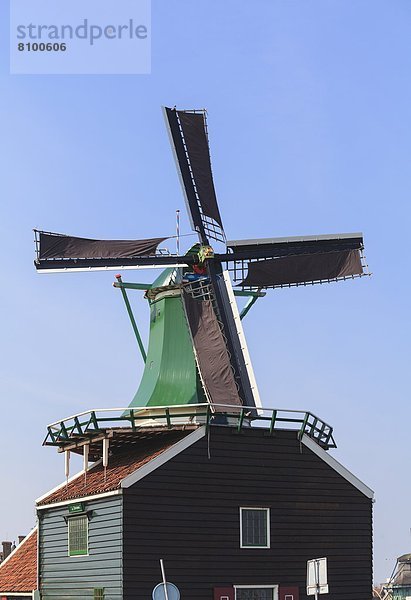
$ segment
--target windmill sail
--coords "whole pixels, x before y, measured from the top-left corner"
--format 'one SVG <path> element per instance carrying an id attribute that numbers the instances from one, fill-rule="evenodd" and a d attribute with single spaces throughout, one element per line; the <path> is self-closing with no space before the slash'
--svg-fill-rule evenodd
<path id="1" fill-rule="evenodd" d="M 363 238 L 361 233 L 297 237 L 231 241 L 227 243 L 230 253 L 224 256 L 219 254 L 217 259 L 231 264 L 230 269 L 238 285 L 243 287 L 272 288 L 318 282 L 339 280 L 351 277 L 359 277 L 365 274 L 362 262 Z"/>
<path id="2" fill-rule="evenodd" d="M 158 245 L 168 238 L 154 238 L 138 240 L 100 240 L 76 237 L 52 233 L 39 232 L 39 259 L 93 259 L 118 258 L 130 258 L 142 256 L 155 256 Z"/>
<path id="3" fill-rule="evenodd" d="M 179 111 L 165 107 L 164 112 L 166 121 L 186 201 L 188 211 L 193 229 L 199 232 L 202 243 L 208 243 L 208 238 L 224 241 L 225 237 L 221 216 L 217 202 L 212 172 L 205 117 L 205 111 Z"/>
<path id="4" fill-rule="evenodd" d="M 227 273 L 223 272 L 217 277 L 215 287 L 219 303 L 220 313 L 224 326 L 224 332 L 232 366 L 235 374 L 236 382 L 239 388 L 243 405 L 247 406 L 254 407 L 258 404 L 258 400 L 253 392 L 253 388 L 242 341 L 239 335 L 239 326 L 236 317 L 238 310 L 236 304 L 234 305 L 230 292 L 232 291 L 231 282 Z"/>
<path id="5" fill-rule="evenodd" d="M 235 381 L 226 343 L 224 339 L 213 308 L 211 300 L 204 300 L 200 298 L 194 298 L 187 291 L 183 291 L 183 301 L 191 335 L 198 369 L 208 398 L 212 404 L 229 405 L 242 405 Z"/>
<path id="6" fill-rule="evenodd" d="M 118 269 L 161 268 L 187 265 L 191 261 L 190 257 L 176 256 L 158 249 L 158 246 L 168 237 L 163 237 L 134 240 L 100 240 L 70 236 L 35 230 L 36 254 L 35 266 L 38 272 L 54 272 L 81 271 Z"/>
<path id="7" fill-rule="evenodd" d="M 239 285 L 246 287 L 279 287 L 287 285 L 334 280 L 354 276 L 360 276 L 363 272 L 359 250 L 345 250 L 341 251 L 326 252 L 282 257 L 273 259 L 257 261 L 248 263 L 248 275 Z"/>

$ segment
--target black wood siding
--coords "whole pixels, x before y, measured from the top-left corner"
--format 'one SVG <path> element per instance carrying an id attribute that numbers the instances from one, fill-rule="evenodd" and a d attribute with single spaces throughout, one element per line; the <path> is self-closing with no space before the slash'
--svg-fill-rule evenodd
<path id="1" fill-rule="evenodd" d="M 263 429 L 247 430 L 239 435 L 231 428 L 213 426 L 210 433 L 209 448 L 207 438 L 202 439 L 124 492 L 124 543 L 123 565 L 124 600 L 148 600 L 153 588 L 161 579 L 159 559 L 164 558 L 168 580 L 180 587 L 183 600 L 213 600 L 213 587 L 240 584 L 266 584 L 299 585 L 301 600 L 313 598 L 305 596 L 306 560 L 327 555 L 330 594 L 324 597 L 333 600 L 370 600 L 372 581 L 372 501 L 342 477 L 298 440 L 296 432 L 282 431 L 270 438 Z M 239 506 L 270 507 L 271 549 L 239 549 Z"/>

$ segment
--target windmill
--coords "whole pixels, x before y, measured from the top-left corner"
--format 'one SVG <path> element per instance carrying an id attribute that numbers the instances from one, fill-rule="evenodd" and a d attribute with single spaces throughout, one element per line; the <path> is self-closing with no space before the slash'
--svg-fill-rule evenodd
<path id="1" fill-rule="evenodd" d="M 213 181 L 205 110 L 178 110 L 165 107 L 163 111 L 192 228 L 198 234 L 199 242 L 184 255 L 174 254 L 159 247 L 168 237 L 133 240 L 94 240 L 35 230 L 36 250 L 35 266 L 38 272 L 54 272 L 125 269 L 165 268 L 159 278 L 152 284 L 125 284 L 119 275 L 115 286 L 121 288 L 127 304 L 126 288 L 143 289 L 150 304 L 151 316 L 149 347 L 146 356 L 134 320 L 133 325 L 146 363 L 140 387 L 130 406 L 163 405 L 201 403 L 249 407 L 251 415 L 261 404 L 240 320 L 255 301 L 269 289 L 337 281 L 366 275 L 363 251 L 363 237 L 361 233 L 227 241 Z M 250 296 L 248 305 L 240 316 L 234 295 Z M 212 246 L 216 243 L 224 250 L 217 253 Z"/>

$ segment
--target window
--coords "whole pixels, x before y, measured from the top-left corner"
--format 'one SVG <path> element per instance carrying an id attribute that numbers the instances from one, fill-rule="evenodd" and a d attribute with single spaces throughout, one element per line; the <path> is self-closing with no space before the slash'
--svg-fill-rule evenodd
<path id="1" fill-rule="evenodd" d="M 278 600 L 278 585 L 273 585 L 271 586 L 235 586 L 235 600 Z"/>
<path id="2" fill-rule="evenodd" d="M 270 548 L 269 508 L 267 508 L 240 508 L 240 548 Z"/>
<path id="3" fill-rule="evenodd" d="M 87 515 L 80 515 L 78 516 L 68 518 L 68 552 L 69 556 L 73 556 L 88 555 L 88 519 Z"/>

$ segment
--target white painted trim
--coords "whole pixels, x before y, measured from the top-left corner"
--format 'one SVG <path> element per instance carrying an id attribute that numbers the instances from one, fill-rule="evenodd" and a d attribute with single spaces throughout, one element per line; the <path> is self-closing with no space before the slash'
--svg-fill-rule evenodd
<path id="1" fill-rule="evenodd" d="M 130 487 L 167 462 L 179 454 L 205 436 L 206 432 L 206 427 L 202 426 L 182 439 L 147 463 L 126 477 L 121 482 L 121 488 L 128 488 Z"/>
<path id="2" fill-rule="evenodd" d="M 261 409 L 262 405 L 260 396 L 248 348 L 236 300 L 234 294 L 230 277 L 228 271 L 224 269 L 223 276 L 226 286 L 230 304 L 233 312 L 234 321 L 236 326 L 242 352 L 243 352 L 244 360 L 248 375 L 256 407 Z"/>
<path id="3" fill-rule="evenodd" d="M 42 501 L 55 492 L 60 490 L 68 484 L 80 477 L 85 473 L 84 469 L 72 476 L 66 481 L 66 480 L 56 486 L 35 500 L 36 504 Z M 102 462 L 102 459 L 95 462 L 88 468 L 87 472 L 88 472 Z"/>
<path id="4" fill-rule="evenodd" d="M 95 267 L 73 268 L 64 268 L 64 267 L 53 269 L 43 269 L 37 270 L 37 273 L 42 274 L 48 273 L 75 272 L 83 272 L 106 271 L 116 271 L 129 270 L 152 269 L 160 269 L 173 268 L 186 267 L 189 265 L 180 263 L 178 264 L 169 264 L 165 265 L 151 264 L 144 265 L 124 266 L 125 265 L 112 267 L 108 266 L 104 267 Z"/>
<path id="5" fill-rule="evenodd" d="M 240 548 L 245 549 L 258 549 L 256 550 L 265 549 L 270 549 L 270 508 L 266 507 L 242 506 L 244 507 L 239 507 L 240 515 Z M 243 545 L 242 517 L 242 510 L 250 510 L 265 511 L 267 515 L 267 546 L 257 546 Z M 255 586 L 258 587 L 271 587 L 269 586 Z M 236 586 L 239 587 L 249 587 L 247 586 Z"/>
<path id="6" fill-rule="evenodd" d="M 4 591 L 0 591 L 0 596 L 10 596 L 15 597 L 32 598 L 34 597 L 34 593 L 32 592 L 16 592 Z"/>
<path id="7" fill-rule="evenodd" d="M 37 511 L 53 508 L 60 507 L 74 503 L 85 502 L 93 500 L 98 500 L 102 498 L 123 494 L 121 489 L 117 489 L 112 491 L 103 493 L 98 493 L 87 496 L 75 498 L 68 499 L 60 502 L 56 502 L 43 505 L 36 507 Z"/>
<path id="8" fill-rule="evenodd" d="M 338 473 L 367 497 L 373 500 L 374 496 L 374 491 L 370 488 L 354 475 L 333 457 L 308 436 L 305 433 L 300 441 Z"/>
<path id="9" fill-rule="evenodd" d="M 0 563 L 0 569 L 12 558 L 19 548 L 21 548 L 26 542 L 37 530 L 37 526 L 35 526 L 31 531 L 17 547 L 9 554 L 7 558 Z M 0 594 L 5 594 L 4 592 L 0 592 Z"/>
<path id="10" fill-rule="evenodd" d="M 278 600 L 279 596 L 279 586 L 278 584 L 274 584 L 256 585 L 252 584 L 250 585 L 235 585 L 233 586 L 235 591 L 235 598 L 237 598 L 237 589 L 272 589 L 274 593 L 273 596 L 273 600 Z"/>

